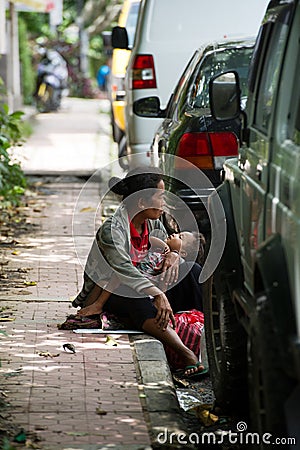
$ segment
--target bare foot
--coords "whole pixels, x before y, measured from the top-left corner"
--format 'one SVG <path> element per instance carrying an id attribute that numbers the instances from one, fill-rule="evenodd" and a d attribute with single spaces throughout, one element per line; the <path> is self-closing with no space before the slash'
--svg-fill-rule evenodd
<path id="1" fill-rule="evenodd" d="M 97 302 L 94 303 L 78 311 L 77 314 L 81 316 L 90 316 L 100 314 L 102 311 L 102 307 L 101 305 L 97 305 Z"/>
<path id="2" fill-rule="evenodd" d="M 197 364 L 186 366 L 184 373 L 184 376 L 188 376 L 187 377 L 196 375 L 202 373 L 205 369 L 203 365 L 199 362 L 195 363 Z"/>

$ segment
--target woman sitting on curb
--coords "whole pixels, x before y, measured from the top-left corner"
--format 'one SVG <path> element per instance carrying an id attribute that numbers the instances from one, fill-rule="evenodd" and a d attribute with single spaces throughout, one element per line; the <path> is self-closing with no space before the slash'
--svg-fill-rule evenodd
<path id="1" fill-rule="evenodd" d="M 184 345 L 174 329 L 175 323 L 174 312 L 192 309 L 202 310 L 201 288 L 198 281 L 201 269 L 197 263 L 185 261 L 180 264 L 180 256 L 178 251 L 170 251 L 164 257 L 160 276 L 161 289 L 139 270 L 138 266 L 147 254 L 150 246 L 150 236 L 166 239 L 167 233 L 159 218 L 163 212 L 164 202 L 164 186 L 163 175 L 159 169 L 145 167 L 132 170 L 122 179 L 113 178 L 110 182 L 110 188 L 114 193 L 122 195 L 123 201 L 115 214 L 100 226 L 86 263 L 83 289 L 73 302 L 73 306 L 85 308 L 96 301 L 104 288 L 108 290 L 108 281 L 116 277 L 118 286 L 111 293 L 105 304 L 105 310 L 130 324 L 135 329 L 141 330 L 153 336 L 179 354 L 184 366 L 184 376 L 192 376 L 205 370 L 193 352 Z"/>
<path id="2" fill-rule="evenodd" d="M 162 272 L 165 256 L 170 252 L 177 253 L 180 257 L 181 264 L 187 256 L 188 258 L 190 251 L 200 244 L 202 248 L 204 241 L 204 235 L 185 231 L 187 232 L 175 233 L 168 237 L 165 241 L 153 236 L 149 236 L 150 249 L 143 259 L 136 265 L 139 271 L 154 283 L 162 288 L 161 284 L 159 280 L 159 276 Z M 93 290 L 93 295 L 94 301 L 87 306 L 79 310 L 77 314 L 80 316 L 91 316 L 103 313 L 102 312 L 105 304 L 111 295 L 111 294 L 119 285 L 118 279 L 116 275 L 113 275 L 111 279 L 103 289 L 96 285 Z M 99 294 L 97 298 L 95 298 L 95 294 Z"/>

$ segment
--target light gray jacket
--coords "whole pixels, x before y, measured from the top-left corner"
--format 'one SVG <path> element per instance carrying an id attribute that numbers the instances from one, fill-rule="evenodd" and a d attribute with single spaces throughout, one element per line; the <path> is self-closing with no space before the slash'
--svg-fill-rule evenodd
<path id="1" fill-rule="evenodd" d="M 116 274 L 121 284 L 129 286 L 141 295 L 145 289 L 153 286 L 153 283 L 140 272 L 132 263 L 130 255 L 130 226 L 128 213 L 123 203 L 117 210 L 114 215 L 106 220 L 97 231 L 96 236 L 89 253 L 85 268 L 83 288 L 76 299 L 78 304 L 83 304 L 96 283 L 103 288 L 114 273 Z M 160 220 L 152 220 L 148 219 L 148 226 L 149 234 L 165 239 L 167 236 L 166 230 Z"/>

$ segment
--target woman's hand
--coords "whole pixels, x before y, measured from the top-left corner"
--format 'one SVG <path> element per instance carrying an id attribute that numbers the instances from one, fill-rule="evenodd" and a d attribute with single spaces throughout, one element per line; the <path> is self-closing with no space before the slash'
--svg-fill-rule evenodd
<path id="1" fill-rule="evenodd" d="M 178 278 L 179 270 L 179 262 L 180 258 L 179 254 L 172 251 L 166 255 L 163 265 L 160 280 L 166 286 L 177 282 Z"/>
<path id="2" fill-rule="evenodd" d="M 171 320 L 174 330 L 175 328 L 176 323 L 175 322 L 175 318 L 171 307 L 169 302 L 165 294 L 163 293 L 154 296 L 154 304 L 158 311 L 155 319 L 157 323 L 159 328 L 166 330 L 170 320 Z"/>

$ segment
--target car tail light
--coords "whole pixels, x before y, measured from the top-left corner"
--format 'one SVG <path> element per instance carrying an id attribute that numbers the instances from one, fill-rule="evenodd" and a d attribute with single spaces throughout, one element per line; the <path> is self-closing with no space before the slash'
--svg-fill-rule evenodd
<path id="1" fill-rule="evenodd" d="M 157 88 L 156 79 L 154 64 L 154 60 L 152 55 L 137 55 L 135 58 L 132 69 L 132 89 L 136 89 Z"/>
<path id="2" fill-rule="evenodd" d="M 192 163 L 196 166 L 202 169 L 213 169 L 220 168 L 218 160 L 221 156 L 222 162 L 225 158 L 230 157 L 237 156 L 238 152 L 238 140 L 235 134 L 231 132 L 202 132 L 200 133 L 185 133 L 181 138 L 178 145 L 176 155 L 183 159 L 175 161 L 176 168 L 182 168 L 188 165 L 184 164 L 184 160 Z"/>

